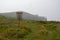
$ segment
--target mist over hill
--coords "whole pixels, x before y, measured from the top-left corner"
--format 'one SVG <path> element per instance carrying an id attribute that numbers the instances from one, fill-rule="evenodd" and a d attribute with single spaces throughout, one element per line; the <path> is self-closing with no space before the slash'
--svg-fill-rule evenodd
<path id="1" fill-rule="evenodd" d="M 29 13 L 23 12 L 24 13 L 19 16 L 22 16 L 22 19 L 31 20 L 42 21 L 47 21 L 47 18 L 41 16 L 35 15 L 33 15 Z M 17 16 L 16 12 L 9 12 L 7 13 L 0 13 L 0 15 L 2 15 L 8 18 L 17 18 L 18 14 Z"/>

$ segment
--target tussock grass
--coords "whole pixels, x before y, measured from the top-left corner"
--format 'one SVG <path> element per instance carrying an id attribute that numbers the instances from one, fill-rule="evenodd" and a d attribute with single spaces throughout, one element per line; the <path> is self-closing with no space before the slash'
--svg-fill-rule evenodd
<path id="1" fill-rule="evenodd" d="M 28 20 L 23 20 L 19 23 L 21 23 L 19 27 L 18 26 L 19 21 L 17 19 L 9 18 L 5 18 L 4 16 L 0 16 L 0 40 L 60 40 L 60 22 L 51 21 L 49 22 L 38 21 Z"/>

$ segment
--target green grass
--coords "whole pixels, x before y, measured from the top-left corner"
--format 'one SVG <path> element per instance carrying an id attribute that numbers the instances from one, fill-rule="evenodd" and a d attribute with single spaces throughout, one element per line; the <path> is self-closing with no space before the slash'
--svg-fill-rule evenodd
<path id="1" fill-rule="evenodd" d="M 0 40 L 60 40 L 60 22 L 50 21 L 52 22 L 45 22 L 39 21 L 27 20 L 23 20 L 20 22 L 20 26 L 18 26 L 19 21 L 17 19 L 9 18 L 5 18 L 4 16 L 0 16 Z"/>

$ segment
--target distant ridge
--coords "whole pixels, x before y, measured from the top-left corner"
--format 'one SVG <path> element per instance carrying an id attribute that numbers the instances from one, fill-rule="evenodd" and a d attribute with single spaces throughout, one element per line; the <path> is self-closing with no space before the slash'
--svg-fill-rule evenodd
<path id="1" fill-rule="evenodd" d="M 23 18 L 21 19 L 31 20 L 42 21 L 47 21 L 47 18 L 41 16 L 35 15 L 33 15 L 29 13 L 21 11 L 15 11 L 17 12 L 12 12 L 0 13 L 0 15 L 2 15 L 8 18 L 17 18 L 17 13 L 22 13 L 19 15 Z"/>

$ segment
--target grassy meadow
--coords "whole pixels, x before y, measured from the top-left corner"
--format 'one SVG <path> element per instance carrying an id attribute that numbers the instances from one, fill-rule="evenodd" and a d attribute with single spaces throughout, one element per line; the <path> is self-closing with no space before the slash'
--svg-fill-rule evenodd
<path id="1" fill-rule="evenodd" d="M 60 22 L 51 21 L 49 22 L 36 21 L 30 20 L 21 20 L 20 22 L 20 26 L 19 24 L 19 20 L 17 19 L 9 18 L 3 17 L 5 16 L 0 16 L 0 40 L 60 40 Z M 19 25 L 19 26 L 18 27 L 18 25 Z"/>

